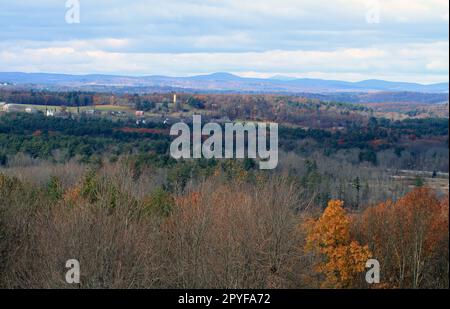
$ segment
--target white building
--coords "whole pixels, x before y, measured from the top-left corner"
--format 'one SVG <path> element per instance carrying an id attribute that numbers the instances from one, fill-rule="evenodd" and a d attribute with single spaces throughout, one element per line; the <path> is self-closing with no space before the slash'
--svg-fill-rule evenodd
<path id="1" fill-rule="evenodd" d="M 2 106 L 2 110 L 5 112 L 26 112 L 26 110 L 27 106 L 18 104 L 5 104 Z"/>
<path id="2" fill-rule="evenodd" d="M 39 111 L 33 107 L 28 107 L 26 108 L 25 109 L 25 113 L 31 114 L 35 114 Z"/>

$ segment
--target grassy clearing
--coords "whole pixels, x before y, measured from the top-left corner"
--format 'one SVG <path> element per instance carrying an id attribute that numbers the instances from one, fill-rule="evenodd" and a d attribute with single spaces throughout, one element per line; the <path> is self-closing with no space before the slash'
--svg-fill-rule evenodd
<path id="1" fill-rule="evenodd" d="M 80 106 L 78 110 L 83 111 L 94 109 L 107 112 L 110 111 L 132 111 L 133 109 L 128 106 L 108 105 L 97 105 L 93 106 Z M 24 104 L 16 104 L 18 105 L 22 105 L 28 107 L 33 108 L 40 111 L 44 111 L 47 109 L 53 109 L 60 110 L 61 106 L 40 105 Z M 67 110 L 71 112 L 77 112 L 77 107 L 66 107 Z"/>

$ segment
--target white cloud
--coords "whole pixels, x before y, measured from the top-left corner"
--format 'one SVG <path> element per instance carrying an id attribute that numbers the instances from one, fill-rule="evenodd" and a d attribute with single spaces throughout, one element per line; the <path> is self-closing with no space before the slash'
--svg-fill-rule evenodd
<path id="1" fill-rule="evenodd" d="M 226 53 L 133 53 L 111 52 L 96 48 L 98 45 L 87 42 L 76 41 L 67 43 L 65 48 L 61 42 L 52 47 L 16 49 L 12 51 L 4 50 L 0 53 L 0 71 L 20 71 L 78 73 L 103 73 L 148 75 L 153 74 L 184 75 L 222 71 L 234 72 L 246 76 L 266 76 L 280 74 L 301 77 L 318 77 L 330 79 L 358 80 L 369 78 L 384 78 L 394 80 L 401 78 L 407 81 L 427 82 L 449 80 L 446 76 L 448 71 L 448 42 L 435 42 L 428 44 L 390 45 L 362 48 L 337 49 L 330 51 L 293 50 L 295 51 L 275 50 L 260 52 Z M 101 41 L 108 44 L 109 40 Z"/>
<path id="2" fill-rule="evenodd" d="M 79 73 L 153 74 L 181 75 L 227 71 L 250 76 L 269 76 L 277 74 L 351 80 L 378 78 L 429 82 L 448 80 L 448 0 L 342 0 L 328 1 L 306 0 L 172 0 L 168 1 L 146 0 L 123 1 L 117 0 L 81 1 L 81 25 L 69 25 L 64 23 L 65 4 L 58 0 L 26 1 L 5 1 L 0 12 L 0 71 L 37 71 Z M 365 16 L 373 1 L 380 3 L 381 24 L 367 24 Z"/>

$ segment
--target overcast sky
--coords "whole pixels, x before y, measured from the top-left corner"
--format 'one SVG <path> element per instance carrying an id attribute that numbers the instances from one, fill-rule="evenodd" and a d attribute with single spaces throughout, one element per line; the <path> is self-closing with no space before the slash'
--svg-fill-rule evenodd
<path id="1" fill-rule="evenodd" d="M 244 76 L 266 77 L 276 75 L 346 80 L 353 81 L 376 78 L 397 81 L 409 81 L 427 83 L 448 81 L 449 55 L 448 25 L 449 21 L 449 0 L 233 0 L 120 0 L 80 0 L 80 23 L 66 23 L 66 0 L 0 0 L 0 71 L 47 72 L 86 74 L 95 73 L 134 75 L 165 75 L 182 76 L 218 72 L 229 72 Z M 377 1 L 379 5 L 379 19 L 377 23 Z"/>

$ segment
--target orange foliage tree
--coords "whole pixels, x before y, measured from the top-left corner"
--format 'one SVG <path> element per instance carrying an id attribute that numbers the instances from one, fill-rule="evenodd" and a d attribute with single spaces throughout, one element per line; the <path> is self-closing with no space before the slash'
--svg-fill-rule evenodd
<path id="1" fill-rule="evenodd" d="M 322 285 L 324 287 L 345 288 L 352 287 L 356 281 L 358 274 L 364 271 L 366 261 L 372 256 L 367 246 L 361 246 L 358 242 L 351 239 L 350 232 L 350 219 L 343 208 L 343 202 L 338 200 L 331 200 L 320 218 L 316 221 L 312 220 L 307 223 L 308 234 L 306 240 L 306 250 L 318 254 L 321 258 L 322 262 L 317 265 L 316 270 L 325 275 L 325 280 Z"/>
<path id="2" fill-rule="evenodd" d="M 387 284 L 391 287 L 406 288 L 415 288 L 426 287 L 425 282 L 437 282 L 432 278 L 424 278 L 434 273 L 448 272 L 448 196 L 441 201 L 436 196 L 432 189 L 421 187 L 415 189 L 396 201 L 389 201 L 367 209 L 363 214 L 359 229 L 363 235 L 363 239 L 367 242 L 377 258 L 380 262 L 381 270 Z M 445 286 L 444 282 L 440 284 Z"/>

